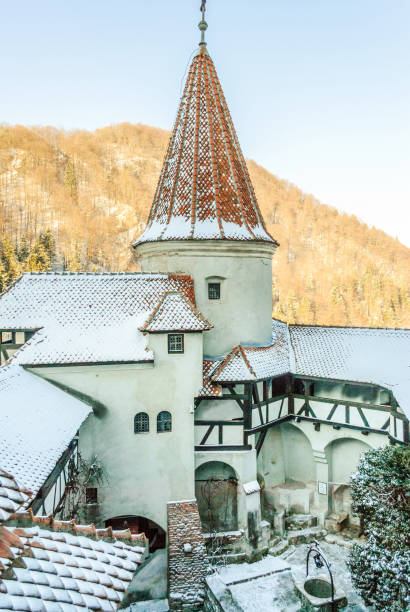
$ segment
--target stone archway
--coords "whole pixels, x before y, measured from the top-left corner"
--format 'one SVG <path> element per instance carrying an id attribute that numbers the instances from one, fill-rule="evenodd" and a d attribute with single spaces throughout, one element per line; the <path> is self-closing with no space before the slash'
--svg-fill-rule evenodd
<path id="1" fill-rule="evenodd" d="M 150 553 L 152 553 L 159 549 L 164 549 L 166 546 L 166 533 L 157 523 L 143 516 L 129 515 L 124 515 L 110 518 L 105 521 L 105 527 L 111 526 L 115 530 L 130 529 L 131 533 L 145 533 L 145 534 L 149 540 L 149 547 Z"/>
<path id="2" fill-rule="evenodd" d="M 200 516 L 204 532 L 209 533 L 214 533 L 238 530 L 238 518 L 237 487 L 238 479 L 235 470 L 229 465 L 223 462 L 217 461 L 211 461 L 202 464 L 195 470 L 195 492 Z"/>
<path id="3" fill-rule="evenodd" d="M 351 474 L 355 472 L 361 456 L 371 448 L 368 444 L 355 438 L 350 438 L 346 437 L 331 441 L 325 448 L 325 453 L 329 468 L 329 499 L 331 512 L 340 517 L 348 515 L 342 525 L 349 524 L 356 527 L 360 526 L 360 521 L 359 517 L 353 515 L 351 509 L 350 478 Z"/>

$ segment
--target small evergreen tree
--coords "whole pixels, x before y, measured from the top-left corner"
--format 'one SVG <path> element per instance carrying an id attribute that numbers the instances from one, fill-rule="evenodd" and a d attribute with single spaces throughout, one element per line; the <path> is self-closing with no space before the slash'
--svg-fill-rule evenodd
<path id="1" fill-rule="evenodd" d="M 360 461 L 357 473 L 352 476 L 352 488 L 353 510 L 362 516 L 366 541 L 364 545 L 354 545 L 350 553 L 349 562 L 353 583 L 367 605 L 374 606 L 376 610 L 399 612 L 409 609 L 410 601 L 409 581 L 410 565 L 410 447 L 390 446 L 380 449 L 368 451 Z"/>
<path id="2" fill-rule="evenodd" d="M 51 269 L 51 262 L 48 254 L 46 250 L 39 240 L 36 240 L 32 250 L 31 250 L 30 254 L 25 263 L 25 269 L 28 271 L 47 271 Z"/>
<path id="3" fill-rule="evenodd" d="M 19 262 L 21 263 L 25 262 L 29 255 L 30 251 L 30 246 L 28 241 L 26 237 L 24 236 L 23 236 L 20 241 L 18 245 L 17 252 L 17 257 Z"/>
<path id="4" fill-rule="evenodd" d="M 21 266 L 17 258 L 16 251 L 8 235 L 4 234 L 2 237 L 0 247 L 0 253 L 2 261 L 3 270 L 3 283 L 4 285 L 3 290 L 10 285 L 13 281 L 19 277 L 22 271 Z"/>
<path id="5" fill-rule="evenodd" d="M 51 263 L 53 263 L 56 253 L 56 242 L 52 231 L 49 228 L 39 234 L 39 244 L 43 246 Z"/>

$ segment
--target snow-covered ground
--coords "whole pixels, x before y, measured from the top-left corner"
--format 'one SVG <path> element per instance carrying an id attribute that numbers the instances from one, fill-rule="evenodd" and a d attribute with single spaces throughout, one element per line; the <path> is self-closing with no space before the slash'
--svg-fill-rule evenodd
<path id="1" fill-rule="evenodd" d="M 285 561 L 279 558 L 268 557 L 259 562 L 252 564 L 243 564 L 227 566 L 218 570 L 219 576 L 229 588 L 236 603 L 246 612 L 296 612 L 301 610 L 301 605 L 295 591 L 292 576 L 304 578 L 307 548 L 307 544 L 302 544 L 295 547 L 294 552 L 289 555 Z M 346 563 L 348 550 L 338 545 L 321 542 L 320 545 L 329 562 L 330 562 L 336 585 L 346 593 L 349 605 L 343 609 L 347 612 L 362 612 L 369 610 L 364 604 L 353 588 Z M 313 562 L 309 573 L 314 574 Z M 323 569 L 319 572 L 323 574 Z"/>

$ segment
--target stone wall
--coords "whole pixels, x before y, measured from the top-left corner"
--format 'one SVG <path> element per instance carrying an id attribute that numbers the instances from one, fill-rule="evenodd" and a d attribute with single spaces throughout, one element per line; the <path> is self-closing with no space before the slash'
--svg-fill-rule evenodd
<path id="1" fill-rule="evenodd" d="M 208 572 L 208 563 L 197 504 L 196 500 L 170 502 L 167 504 L 168 516 L 168 593 L 170 610 L 181 612 L 195 612 L 202 609 L 205 595 L 205 578 Z"/>

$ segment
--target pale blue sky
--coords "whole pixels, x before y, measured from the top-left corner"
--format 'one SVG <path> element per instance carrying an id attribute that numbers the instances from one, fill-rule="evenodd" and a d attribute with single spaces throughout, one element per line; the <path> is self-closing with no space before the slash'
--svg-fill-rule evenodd
<path id="1" fill-rule="evenodd" d="M 244 153 L 280 177 L 288 179 L 326 203 L 356 215 L 410 244 L 410 0 L 207 0 L 208 50 L 213 58 L 227 98 Z M 138 122 L 170 129 L 174 119 L 186 64 L 198 41 L 199 0 L 0 0 L 0 122 L 91 129 L 124 121 Z"/>

